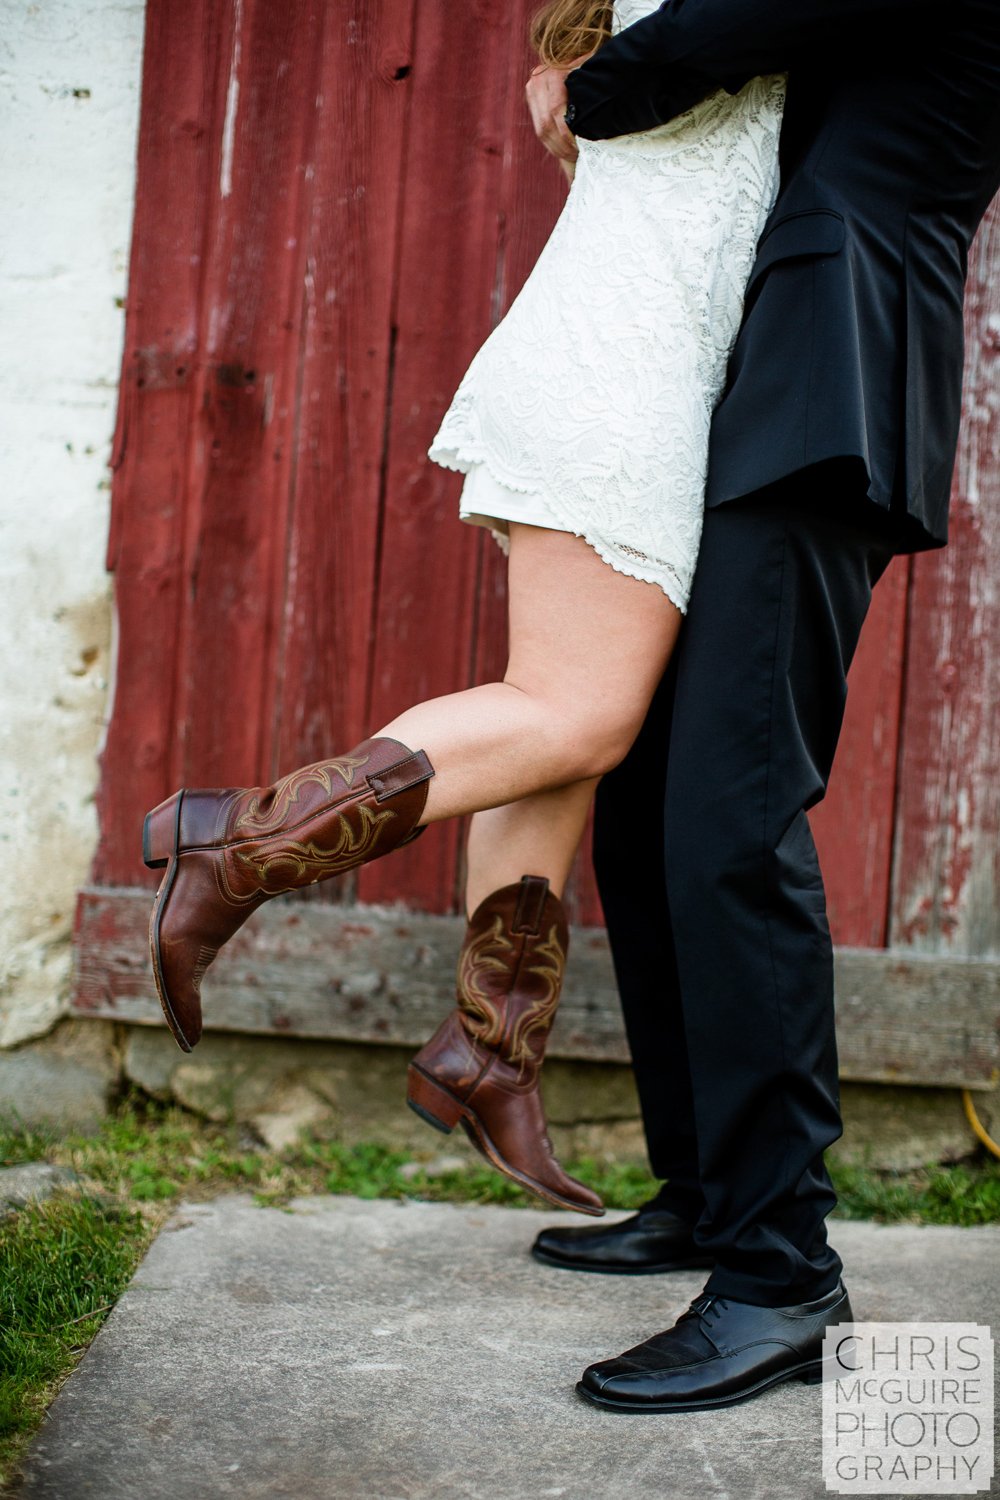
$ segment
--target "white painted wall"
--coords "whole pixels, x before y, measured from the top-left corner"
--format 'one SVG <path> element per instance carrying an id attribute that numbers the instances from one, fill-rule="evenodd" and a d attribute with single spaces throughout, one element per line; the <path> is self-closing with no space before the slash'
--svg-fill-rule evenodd
<path id="1" fill-rule="evenodd" d="M 108 454 L 114 419 L 134 185 L 144 5 L 121 0 L 0 1 L 0 431 L 0 1046 L 7 1046 L 47 1030 L 65 1008 L 70 966 L 70 937 L 76 889 L 86 877 L 95 842 L 96 758 L 108 699 L 111 605 L 104 560 L 108 522 Z"/>

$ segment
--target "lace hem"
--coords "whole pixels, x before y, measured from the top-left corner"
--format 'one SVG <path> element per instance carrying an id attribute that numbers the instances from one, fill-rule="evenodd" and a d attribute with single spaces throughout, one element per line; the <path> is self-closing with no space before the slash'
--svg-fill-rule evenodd
<path id="1" fill-rule="evenodd" d="M 529 484 L 497 473 L 497 467 L 485 450 L 474 453 L 467 447 L 460 450 L 435 442 L 428 451 L 428 456 L 442 467 L 465 474 L 475 465 L 482 464 L 493 480 L 517 493 L 539 495 L 558 523 L 558 529 L 583 539 L 616 573 L 658 586 L 681 614 L 686 614 L 692 579 L 683 577 L 678 569 L 665 560 L 652 557 L 636 548 L 610 540 L 591 530 L 582 530 L 567 519 L 568 511 L 558 503 L 547 488 L 536 481 Z M 506 555 L 509 550 L 509 536 L 490 525 L 491 533 Z M 469 517 L 473 524 L 489 524 L 492 518 L 484 512 L 482 522 Z"/>
<path id="2" fill-rule="evenodd" d="M 577 172 L 561 213 L 533 268 L 502 320 L 476 352 L 427 452 L 433 461 L 460 473 L 476 467 L 484 482 L 480 497 L 474 478 L 461 500 L 465 512 L 552 526 L 584 539 L 616 572 L 658 585 L 679 609 L 686 608 L 702 533 L 712 411 L 724 387 L 726 364 L 739 327 L 745 287 L 760 233 L 777 187 L 777 146 L 785 83 L 777 78 L 751 80 L 737 95 L 713 95 L 663 134 L 650 132 L 582 145 Z M 615 0 L 631 18 L 652 8 L 655 0 Z"/>

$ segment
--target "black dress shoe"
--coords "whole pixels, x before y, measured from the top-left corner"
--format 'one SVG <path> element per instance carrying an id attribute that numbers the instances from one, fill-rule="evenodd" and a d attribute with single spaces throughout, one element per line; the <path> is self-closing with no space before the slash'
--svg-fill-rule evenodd
<path id="1" fill-rule="evenodd" d="M 546 1229 L 539 1234 L 532 1248 L 533 1257 L 544 1263 L 571 1270 L 621 1274 L 647 1274 L 713 1266 L 716 1260 L 695 1245 L 690 1225 L 669 1211 L 648 1208 L 623 1221 L 607 1226 Z"/>
<path id="2" fill-rule="evenodd" d="M 696 1299 L 673 1327 L 613 1359 L 589 1366 L 576 1390 L 589 1401 L 613 1410 L 632 1412 L 684 1412 L 729 1406 L 750 1398 L 783 1381 L 795 1379 L 817 1384 L 822 1378 L 822 1342 L 826 1328 L 854 1320 L 846 1289 L 841 1282 L 832 1292 L 815 1301 L 782 1308 L 763 1307 L 704 1293 Z"/>

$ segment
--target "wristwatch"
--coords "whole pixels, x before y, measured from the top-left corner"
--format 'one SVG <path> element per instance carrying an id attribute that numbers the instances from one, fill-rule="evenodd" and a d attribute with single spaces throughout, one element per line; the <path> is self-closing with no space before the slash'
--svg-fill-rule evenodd
<path id="1" fill-rule="evenodd" d="M 576 114 L 576 104 L 570 100 L 564 113 L 564 119 L 567 124 L 571 124 Z"/>

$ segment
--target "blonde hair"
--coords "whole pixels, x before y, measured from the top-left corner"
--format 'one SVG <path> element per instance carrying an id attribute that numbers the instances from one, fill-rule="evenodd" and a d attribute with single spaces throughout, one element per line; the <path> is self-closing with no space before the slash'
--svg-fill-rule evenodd
<path id="1" fill-rule="evenodd" d="M 531 19 L 528 41 L 543 63 L 549 66 L 562 67 L 596 50 L 612 34 L 613 0 L 549 0 Z"/>

